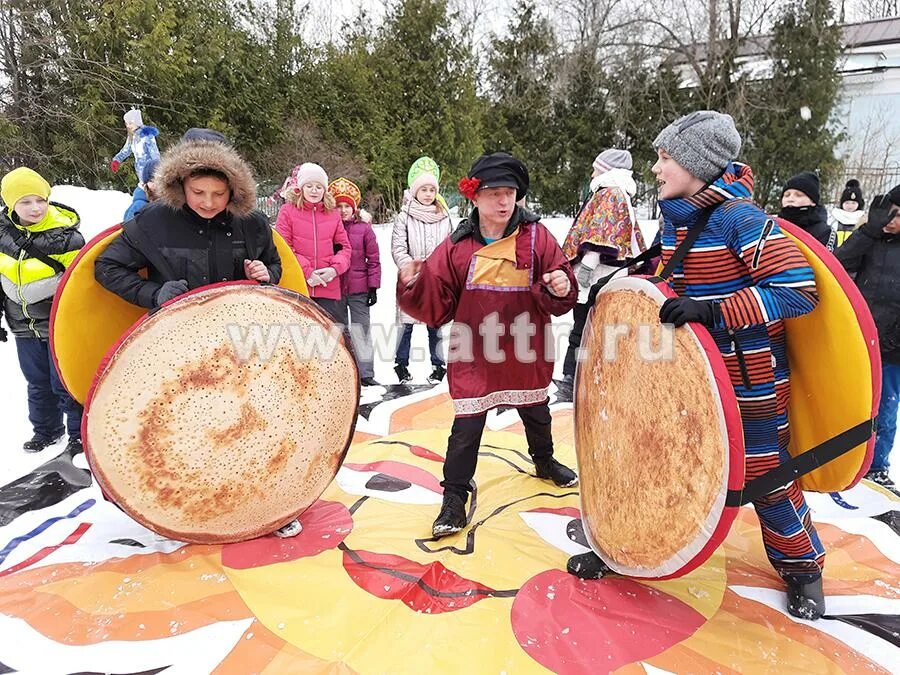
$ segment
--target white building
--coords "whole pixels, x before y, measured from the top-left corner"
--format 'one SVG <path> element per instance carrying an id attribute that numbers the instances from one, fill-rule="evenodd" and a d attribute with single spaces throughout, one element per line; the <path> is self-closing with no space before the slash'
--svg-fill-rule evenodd
<path id="1" fill-rule="evenodd" d="M 864 188 L 871 195 L 900 183 L 900 17 L 846 25 L 844 29 L 844 53 L 841 63 L 842 83 L 837 118 L 846 136 L 839 149 L 839 155 L 844 161 L 848 176 L 856 173 Z"/>

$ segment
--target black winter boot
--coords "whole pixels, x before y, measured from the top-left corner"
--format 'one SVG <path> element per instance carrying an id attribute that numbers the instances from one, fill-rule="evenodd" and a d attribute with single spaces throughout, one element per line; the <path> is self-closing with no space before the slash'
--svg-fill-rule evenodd
<path id="1" fill-rule="evenodd" d="M 454 492 L 446 491 L 445 490 L 441 509 L 437 518 L 433 523 L 432 532 L 434 537 L 438 538 L 459 532 L 466 526 L 466 503 L 464 499 Z"/>
<path id="2" fill-rule="evenodd" d="M 394 369 L 399 381 L 399 383 L 404 384 L 410 382 L 412 378 L 406 366 L 398 364 Z"/>
<path id="3" fill-rule="evenodd" d="M 428 377 L 427 380 L 429 384 L 435 385 L 440 383 L 443 379 L 446 373 L 446 371 L 444 367 L 440 365 L 435 365 L 432 372 Z"/>
<path id="4" fill-rule="evenodd" d="M 62 438 L 61 434 L 54 437 L 47 437 L 36 434 L 31 439 L 23 444 L 23 448 L 26 452 L 31 453 L 39 452 L 56 443 Z"/>
<path id="5" fill-rule="evenodd" d="M 538 478 L 552 481 L 558 487 L 571 487 L 577 485 L 578 481 L 577 474 L 572 470 L 551 457 L 546 458 L 534 459 L 536 475 Z"/>
<path id="6" fill-rule="evenodd" d="M 881 469 L 871 470 L 865 475 L 865 478 L 879 485 L 892 489 L 896 487 L 894 483 L 891 479 L 887 470 Z"/>
<path id="7" fill-rule="evenodd" d="M 585 553 L 573 556 L 567 561 L 567 572 L 581 579 L 588 580 L 594 580 L 599 579 L 613 572 L 592 550 Z"/>
<path id="8" fill-rule="evenodd" d="M 82 440 L 73 438 L 70 437 L 67 444 L 65 448 L 66 452 L 74 456 L 76 454 L 83 452 Z"/>
<path id="9" fill-rule="evenodd" d="M 822 617 L 825 612 L 825 599 L 823 591 L 823 584 L 821 576 L 813 581 L 809 582 L 785 575 L 784 579 L 787 585 L 787 608 L 790 615 L 803 619 L 813 621 Z"/>

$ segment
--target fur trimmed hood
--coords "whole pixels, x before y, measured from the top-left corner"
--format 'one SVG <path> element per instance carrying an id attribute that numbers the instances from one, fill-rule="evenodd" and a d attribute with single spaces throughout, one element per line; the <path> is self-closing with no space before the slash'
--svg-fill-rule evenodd
<path id="1" fill-rule="evenodd" d="M 226 176 L 231 189 L 231 198 L 226 210 L 238 217 L 246 216 L 256 209 L 256 183 L 249 164 L 231 147 L 222 143 L 205 140 L 181 141 L 165 152 L 162 156 L 154 177 L 157 193 L 161 202 L 177 210 L 185 205 L 183 180 L 198 169 L 212 169 L 220 172 Z"/>

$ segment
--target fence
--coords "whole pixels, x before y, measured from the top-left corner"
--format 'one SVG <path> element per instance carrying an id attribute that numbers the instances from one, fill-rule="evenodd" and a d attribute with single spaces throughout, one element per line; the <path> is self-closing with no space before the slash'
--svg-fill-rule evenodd
<path id="1" fill-rule="evenodd" d="M 888 166 L 890 167 L 846 169 L 843 173 L 839 174 L 829 186 L 827 192 L 823 192 L 823 201 L 837 203 L 848 179 L 855 179 L 859 181 L 866 205 L 870 204 L 874 196 L 885 193 L 900 183 L 900 166 Z"/>

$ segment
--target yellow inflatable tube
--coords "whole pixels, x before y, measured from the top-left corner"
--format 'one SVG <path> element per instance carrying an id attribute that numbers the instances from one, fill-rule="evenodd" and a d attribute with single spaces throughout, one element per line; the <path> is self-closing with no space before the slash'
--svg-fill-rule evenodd
<path id="1" fill-rule="evenodd" d="M 809 314 L 785 321 L 788 355 L 791 371 L 791 397 L 788 410 L 791 430 L 790 455 L 796 456 L 876 416 L 879 404 L 881 387 L 881 361 L 876 327 L 866 302 L 853 281 L 834 256 L 809 234 L 783 219 L 775 219 L 783 232 L 798 245 L 814 272 L 820 304 Z M 801 488 L 808 491 L 833 492 L 850 488 L 858 482 L 871 465 L 874 442 L 873 433 L 866 442 L 799 478 Z"/>
<path id="2" fill-rule="evenodd" d="M 146 314 L 146 309 L 129 303 L 101 286 L 94 278 L 94 262 L 122 231 L 121 226 L 116 226 L 101 233 L 88 242 L 64 274 L 54 299 L 51 315 L 50 346 L 62 382 L 74 399 L 83 405 L 98 367 L 109 349 L 136 321 Z M 274 240 L 282 263 L 282 277 L 278 285 L 306 296 L 308 292 L 304 275 L 295 255 L 281 235 L 273 231 Z"/>

